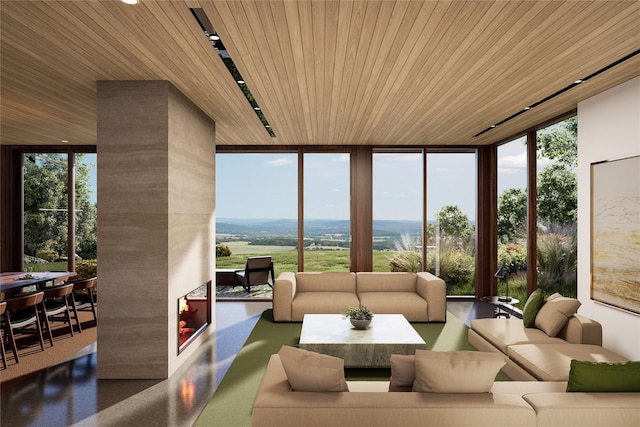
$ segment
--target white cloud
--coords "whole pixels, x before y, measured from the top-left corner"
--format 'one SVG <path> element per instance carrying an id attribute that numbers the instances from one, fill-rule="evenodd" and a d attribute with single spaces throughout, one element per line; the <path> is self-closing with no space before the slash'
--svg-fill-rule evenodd
<path id="1" fill-rule="evenodd" d="M 498 169 L 499 173 L 516 173 L 521 170 L 526 168 L 527 155 L 526 150 L 520 153 L 515 155 L 509 155 L 503 156 L 498 159 Z"/>
<path id="2" fill-rule="evenodd" d="M 350 158 L 348 153 L 342 153 L 332 158 L 332 161 L 337 162 L 343 163 L 344 162 L 349 162 L 349 158 Z"/>
<path id="3" fill-rule="evenodd" d="M 266 162 L 268 164 L 266 165 L 277 167 L 289 164 L 293 163 L 291 162 L 293 161 L 289 158 L 280 158 L 278 159 L 270 160 Z"/>
<path id="4" fill-rule="evenodd" d="M 503 156 L 498 159 L 498 173 L 511 174 L 519 173 L 526 170 L 527 164 L 527 155 L 526 150 L 520 153 L 515 155 L 507 155 Z M 539 170 L 554 162 L 550 160 L 545 158 L 537 159 L 537 166 L 538 170 Z"/>

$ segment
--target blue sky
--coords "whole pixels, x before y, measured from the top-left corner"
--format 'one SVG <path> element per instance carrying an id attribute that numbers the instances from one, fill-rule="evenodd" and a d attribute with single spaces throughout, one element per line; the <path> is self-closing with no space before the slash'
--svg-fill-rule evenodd
<path id="1" fill-rule="evenodd" d="M 216 155 L 216 217 L 221 218 L 275 218 L 295 219 L 297 215 L 297 153 L 242 154 L 224 154 Z M 374 154 L 374 219 L 401 220 L 421 220 L 422 177 L 421 155 L 411 153 L 395 153 L 391 154 Z M 305 218 L 334 219 L 349 219 L 349 159 L 346 153 L 326 153 L 322 154 L 305 154 Z M 475 220 L 476 186 L 475 154 L 445 154 L 435 153 L 428 156 L 428 208 L 427 217 L 432 220 L 436 212 L 444 205 L 458 205 L 471 221 Z M 513 187 L 526 188 L 526 149 L 520 139 L 498 148 L 498 191 Z"/>
<path id="2" fill-rule="evenodd" d="M 294 219 L 297 215 L 297 153 L 292 153 L 263 154 L 218 154 L 216 168 L 216 213 L 218 218 L 277 218 Z M 416 153 L 375 153 L 374 158 L 374 218 L 393 220 L 420 220 L 422 189 L 421 183 L 422 165 L 421 155 Z M 349 156 L 343 153 L 305 154 L 305 218 L 349 219 Z M 435 213 L 443 206 L 449 204 L 457 205 L 469 216 L 470 220 L 475 220 L 475 156 L 471 154 L 443 154 L 435 153 L 428 156 L 428 218 L 433 219 Z M 521 138 L 498 148 L 498 193 L 513 187 L 526 189 L 526 148 Z M 85 162 L 93 166 L 90 170 L 90 185 L 92 189 L 92 202 L 96 201 L 97 168 L 95 154 L 85 154 Z"/>

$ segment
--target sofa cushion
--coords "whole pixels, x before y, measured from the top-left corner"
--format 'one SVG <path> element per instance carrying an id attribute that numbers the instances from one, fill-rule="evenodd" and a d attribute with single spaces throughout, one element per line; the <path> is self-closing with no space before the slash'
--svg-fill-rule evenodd
<path id="1" fill-rule="evenodd" d="M 296 275 L 296 292 L 339 292 L 356 293 L 356 275 L 352 272 L 298 272 Z"/>
<path id="2" fill-rule="evenodd" d="M 510 346 L 507 353 L 510 359 L 511 359 L 541 381 L 568 381 L 571 360 L 573 359 L 597 362 L 613 362 L 626 361 L 629 360 L 611 351 L 596 345 L 563 343 L 565 344 L 523 344 Z"/>
<path id="3" fill-rule="evenodd" d="M 359 306 L 360 302 L 355 293 L 339 292 L 301 292 L 296 294 L 291 304 L 291 313 L 292 321 L 302 322 L 305 314 L 340 314 L 349 306 Z"/>
<path id="4" fill-rule="evenodd" d="M 415 292 L 364 292 L 358 294 L 359 299 L 361 304 L 368 307 L 374 314 L 403 314 L 408 322 L 423 322 L 428 321 L 427 302 Z"/>
<path id="5" fill-rule="evenodd" d="M 551 337 L 555 337 L 567 323 L 569 318 L 573 316 L 577 311 L 581 304 L 577 299 L 564 297 L 557 293 L 549 297 L 540 309 L 535 319 L 535 327 L 543 331 Z"/>
<path id="6" fill-rule="evenodd" d="M 490 391 L 497 374 L 505 364 L 504 358 L 500 354 L 471 351 L 459 351 L 441 352 L 425 350 L 416 350 L 415 357 L 415 370 L 416 378 L 414 382 L 413 391 L 420 392 L 451 393 L 486 393 Z"/>
<path id="7" fill-rule="evenodd" d="M 507 354 L 507 348 L 512 345 L 521 344 L 532 344 L 553 343 L 562 344 L 567 342 L 559 338 L 550 337 L 542 331 L 534 328 L 525 328 L 522 320 L 514 317 L 507 319 L 476 319 L 471 321 L 471 329 L 494 346 L 499 349 L 502 353 Z"/>
<path id="8" fill-rule="evenodd" d="M 392 354 L 390 357 L 391 376 L 389 384 L 389 392 L 408 392 L 412 391 L 413 385 L 415 378 L 415 355 L 408 355 Z"/>
<path id="9" fill-rule="evenodd" d="M 640 392 L 640 362 L 620 362 L 614 363 L 571 360 L 569 376 L 566 392 Z"/>
<path id="10" fill-rule="evenodd" d="M 544 295 L 541 289 L 537 289 L 529 295 L 523 309 L 523 322 L 525 327 L 529 328 L 534 327 L 536 317 L 539 311 L 544 303 Z"/>
<path id="11" fill-rule="evenodd" d="M 345 380 L 344 371 L 344 361 L 336 357 L 321 354 L 289 346 L 282 346 L 278 353 L 283 367 L 292 390 L 297 391 L 336 392 L 348 391 L 348 387 Z"/>
<path id="12" fill-rule="evenodd" d="M 416 274 L 408 272 L 358 272 L 356 278 L 357 293 L 368 292 L 407 292 L 416 293 Z"/>

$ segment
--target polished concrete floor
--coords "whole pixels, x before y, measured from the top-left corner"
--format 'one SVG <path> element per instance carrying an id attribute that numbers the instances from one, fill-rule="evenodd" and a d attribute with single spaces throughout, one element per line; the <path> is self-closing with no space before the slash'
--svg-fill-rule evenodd
<path id="1" fill-rule="evenodd" d="M 243 302 L 217 302 L 216 307 L 216 332 L 182 366 L 171 378 L 162 381 L 150 380 L 96 380 L 96 345 L 87 348 L 69 360 L 46 370 L 1 394 L 0 425 L 13 427 L 30 426 L 38 427 L 77 426 L 192 426 L 217 387 L 263 311 L 271 306 L 270 302 L 247 301 Z M 495 307 L 489 304 L 470 301 L 454 300 L 448 302 L 448 310 L 467 324 L 474 318 L 492 317 Z"/>

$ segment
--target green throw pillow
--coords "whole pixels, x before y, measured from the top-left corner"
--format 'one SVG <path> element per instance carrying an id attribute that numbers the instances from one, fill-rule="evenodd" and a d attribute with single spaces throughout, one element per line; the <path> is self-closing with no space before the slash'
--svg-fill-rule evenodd
<path id="1" fill-rule="evenodd" d="M 640 392 L 640 361 L 618 362 L 609 363 L 607 362 L 596 362 L 571 360 L 571 364 L 567 388 L 566 392 Z"/>
<path id="2" fill-rule="evenodd" d="M 528 328 L 534 327 L 535 318 L 542 306 L 544 302 L 544 295 L 541 289 L 536 289 L 528 298 L 524 306 L 523 311 L 523 318 L 524 326 Z"/>

